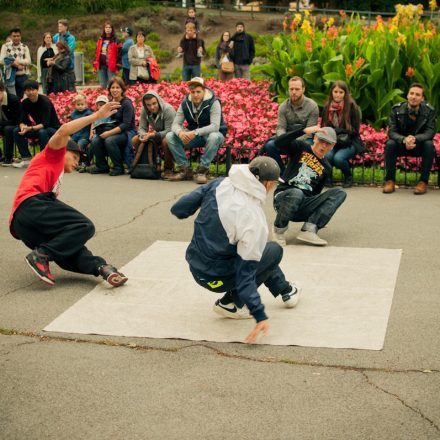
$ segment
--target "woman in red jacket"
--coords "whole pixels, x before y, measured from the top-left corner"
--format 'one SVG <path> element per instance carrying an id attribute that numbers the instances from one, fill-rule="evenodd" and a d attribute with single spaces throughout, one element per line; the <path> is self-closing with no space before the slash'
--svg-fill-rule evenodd
<path id="1" fill-rule="evenodd" d="M 112 24 L 108 21 L 104 23 L 101 36 L 97 43 L 95 57 L 95 61 L 93 65 L 94 72 L 98 71 L 99 83 L 102 88 L 106 90 L 109 79 L 116 75 L 118 69 L 117 64 L 118 50 L 120 46 L 116 39 L 115 32 Z"/>

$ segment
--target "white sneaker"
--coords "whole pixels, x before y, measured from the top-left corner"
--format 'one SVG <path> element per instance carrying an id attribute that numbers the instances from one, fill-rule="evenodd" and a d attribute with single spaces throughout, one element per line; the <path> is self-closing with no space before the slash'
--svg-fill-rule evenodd
<path id="1" fill-rule="evenodd" d="M 292 308 L 296 306 L 299 300 L 299 299 L 301 292 L 301 287 L 296 283 L 291 283 L 291 287 L 292 287 L 291 291 L 281 296 L 285 307 L 288 308 Z"/>
<path id="2" fill-rule="evenodd" d="M 324 246 L 328 244 L 327 241 L 319 237 L 315 232 L 309 231 L 300 231 L 296 238 L 301 241 L 310 244 L 317 246 Z"/>
<path id="3" fill-rule="evenodd" d="M 19 162 L 16 162 L 12 163 L 12 167 L 17 168 L 27 168 L 29 165 L 31 161 L 31 159 L 27 160 L 23 160 Z"/>
<path id="4" fill-rule="evenodd" d="M 225 305 L 220 302 L 218 299 L 213 306 L 213 311 L 222 316 L 233 319 L 247 319 L 252 318 L 246 306 L 241 307 L 243 308 L 238 308 L 234 303 L 230 303 Z"/>
<path id="5" fill-rule="evenodd" d="M 286 243 L 285 232 L 281 233 L 279 233 L 275 231 L 275 227 L 273 225 L 272 233 L 273 237 L 273 241 L 274 241 L 280 245 L 281 247 L 285 247 L 286 245 Z"/>

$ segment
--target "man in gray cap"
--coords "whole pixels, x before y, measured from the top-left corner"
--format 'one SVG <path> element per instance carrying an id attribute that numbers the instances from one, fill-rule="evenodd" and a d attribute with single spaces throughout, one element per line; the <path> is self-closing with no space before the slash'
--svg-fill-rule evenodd
<path id="1" fill-rule="evenodd" d="M 286 243 L 285 232 L 287 231 L 289 221 L 298 222 L 304 222 L 297 239 L 303 242 L 318 246 L 325 246 L 327 241 L 319 237 L 317 232 L 327 224 L 346 197 L 346 192 L 340 187 L 332 188 L 321 194 L 325 181 L 332 171 L 330 164 L 325 160 L 325 156 L 334 146 L 337 140 L 336 132 L 333 128 L 313 126 L 303 129 L 299 129 L 295 136 L 289 133 L 287 137 L 280 136 L 275 142 L 282 154 L 287 154 L 289 158 L 287 166 L 280 183 L 274 194 L 274 207 L 277 214 L 274 224 L 274 239 L 283 247 Z M 303 141 L 295 139 L 305 133 L 310 134 L 315 133 L 313 145 L 309 145 Z"/>
<path id="2" fill-rule="evenodd" d="M 260 333 L 266 333 L 268 329 L 268 318 L 257 289 L 260 284 L 264 283 L 274 297 L 280 296 L 285 307 L 292 308 L 298 303 L 299 287 L 287 281 L 279 266 L 283 253 L 282 249 L 276 242 L 267 242 L 268 228 L 263 208 L 267 193 L 275 186 L 280 174 L 279 166 L 273 158 L 259 157 L 251 161 L 249 165 L 233 165 L 227 178 L 216 179 L 184 196 L 172 206 L 171 211 L 179 220 L 193 215 L 200 207 L 200 212 L 195 220 L 193 238 L 186 252 L 186 259 L 189 264 L 191 273 L 198 284 L 215 293 L 226 292 L 224 296 L 215 302 L 213 310 L 222 316 L 235 319 L 254 318 L 258 324 L 247 337 L 245 342 L 250 343 L 254 342 Z"/>

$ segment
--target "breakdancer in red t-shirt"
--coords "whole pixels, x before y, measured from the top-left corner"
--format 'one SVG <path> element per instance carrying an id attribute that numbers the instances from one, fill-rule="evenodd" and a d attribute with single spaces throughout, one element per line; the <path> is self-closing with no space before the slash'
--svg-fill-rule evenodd
<path id="1" fill-rule="evenodd" d="M 52 286 L 55 281 L 48 264 L 52 260 L 64 269 L 74 272 L 101 276 L 110 284 L 116 287 L 125 283 L 128 279 L 114 267 L 110 265 L 101 257 L 95 256 L 85 247 L 85 243 L 95 234 L 95 228 L 92 222 L 78 211 L 62 202 L 57 198 L 64 172 L 71 173 L 77 167 L 80 156 L 80 148 L 69 136 L 98 119 L 107 117 L 116 112 L 119 106 L 117 102 L 109 102 L 92 115 L 77 119 L 63 125 L 50 139 L 46 147 L 34 157 L 22 178 L 15 196 L 9 222 L 11 234 L 16 238 L 22 240 L 27 247 L 34 250 L 26 256 L 26 261 L 39 278 Z"/>

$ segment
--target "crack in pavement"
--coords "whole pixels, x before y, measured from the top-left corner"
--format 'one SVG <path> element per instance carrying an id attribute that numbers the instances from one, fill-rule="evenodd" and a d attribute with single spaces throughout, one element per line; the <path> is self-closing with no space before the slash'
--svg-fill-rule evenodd
<path id="1" fill-rule="evenodd" d="M 418 369 L 402 369 L 390 368 L 368 367 L 358 367 L 347 365 L 331 364 L 327 364 L 315 361 L 304 361 L 285 359 L 278 359 L 270 357 L 257 358 L 239 354 L 229 353 L 211 345 L 203 343 L 190 343 L 181 347 L 176 347 L 170 348 L 141 345 L 131 342 L 118 342 L 107 339 L 103 339 L 93 340 L 89 339 L 68 337 L 44 335 L 32 332 L 13 330 L 15 329 L 5 329 L 0 327 L 0 335 L 11 336 L 21 336 L 34 338 L 42 342 L 48 341 L 53 342 L 76 343 L 116 347 L 124 348 L 139 351 L 159 351 L 171 353 L 177 353 L 189 348 L 199 347 L 207 349 L 212 351 L 219 356 L 232 359 L 263 363 L 283 364 L 301 366 L 359 372 L 363 374 L 365 371 L 370 372 L 393 373 L 414 373 L 433 374 L 440 373 L 440 370 L 424 368 Z"/>
<path id="2" fill-rule="evenodd" d="M 433 428 L 440 432 L 440 428 L 433 420 L 428 417 L 418 408 L 412 406 L 403 400 L 400 396 L 385 389 L 379 386 L 372 381 L 364 371 L 361 371 L 361 373 L 365 379 L 368 384 L 380 391 L 395 398 L 404 406 L 420 416 L 421 418 L 430 423 Z"/>
<path id="3" fill-rule="evenodd" d="M 95 233 L 96 237 L 99 233 L 103 233 L 115 230 L 128 225 L 132 223 L 138 219 L 139 217 L 143 216 L 145 212 L 151 208 L 158 206 L 160 204 L 169 202 L 185 194 L 187 194 L 187 190 L 186 192 L 179 193 L 165 200 L 160 200 L 154 203 L 143 208 L 138 214 L 133 217 L 128 221 L 115 226 L 110 227 L 106 229 L 100 230 Z"/>
<path id="4" fill-rule="evenodd" d="M 0 298 L 5 297 L 22 289 L 24 289 L 28 288 L 34 284 L 40 282 L 40 280 L 36 279 L 38 280 L 34 280 L 30 283 L 26 285 L 17 287 L 9 291 L 4 292 L 0 294 Z"/>

